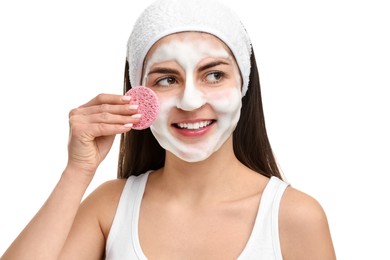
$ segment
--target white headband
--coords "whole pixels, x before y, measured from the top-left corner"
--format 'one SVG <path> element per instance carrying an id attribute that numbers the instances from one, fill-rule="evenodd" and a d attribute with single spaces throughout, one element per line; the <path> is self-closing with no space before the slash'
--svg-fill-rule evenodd
<path id="1" fill-rule="evenodd" d="M 245 95 L 248 88 L 250 69 L 251 43 L 250 39 L 238 16 L 231 10 L 216 0 L 158 0 L 146 8 L 137 20 L 128 41 L 128 46 L 127 58 L 129 65 L 130 84 L 133 86 L 141 85 L 141 81 L 144 59 L 152 45 L 165 36 L 178 32 L 191 31 L 198 31 L 212 34 L 222 40 L 231 50 L 237 62 L 243 80 L 242 91 L 242 96 Z"/>

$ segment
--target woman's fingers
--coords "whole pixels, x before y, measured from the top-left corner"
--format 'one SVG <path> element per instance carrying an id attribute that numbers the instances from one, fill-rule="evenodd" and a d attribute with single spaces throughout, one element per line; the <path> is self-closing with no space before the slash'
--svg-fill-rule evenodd
<path id="1" fill-rule="evenodd" d="M 86 124 L 101 123 L 119 125 L 129 124 L 129 123 L 133 124 L 137 123 L 141 120 L 142 116 L 141 114 L 123 115 L 112 114 L 108 112 L 102 112 L 102 113 L 87 115 L 79 114 L 75 114 L 71 116 L 70 115 L 69 121 L 71 125 L 74 125 L 78 123 L 81 124 Z"/>
<path id="2" fill-rule="evenodd" d="M 100 94 L 87 103 L 81 106 L 70 111 L 69 115 L 69 119 L 71 126 L 76 126 L 80 124 L 101 124 L 126 125 L 127 127 L 131 125 L 139 122 L 142 115 L 137 114 L 138 110 L 138 104 L 129 104 L 129 96 L 114 95 L 106 94 Z"/>
<path id="3" fill-rule="evenodd" d="M 131 97 L 129 96 L 118 95 L 108 94 L 100 94 L 85 104 L 79 107 L 87 107 L 99 105 L 104 104 L 118 104 L 116 105 L 124 104 L 128 104 L 131 99 Z"/>
<path id="4" fill-rule="evenodd" d="M 86 140 L 82 137 L 86 137 L 92 141 L 96 138 L 102 136 L 106 136 L 113 135 L 129 131 L 133 125 L 139 122 L 141 117 L 140 115 L 136 114 L 132 116 L 127 116 L 115 115 L 107 113 L 100 113 L 102 114 L 87 115 L 89 116 L 80 115 L 76 115 L 72 116 L 69 120 L 70 130 L 72 134 L 71 137 L 74 138 L 80 138 Z"/>
<path id="5" fill-rule="evenodd" d="M 83 141 L 92 141 L 98 137 L 109 136 L 110 136 L 126 132 L 130 130 L 132 125 L 132 123 L 124 124 L 112 124 L 96 123 L 92 123 L 94 124 L 89 124 L 79 125 L 79 126 L 72 129 L 72 136 L 78 136 L 78 139 L 84 139 Z M 84 140 L 86 139 L 84 138 L 91 139 L 89 140 Z"/>
<path id="6" fill-rule="evenodd" d="M 69 117 L 76 115 L 89 115 L 93 114 L 106 113 L 124 115 L 129 115 L 137 113 L 138 107 L 138 105 L 134 104 L 122 104 L 118 105 L 108 104 L 99 104 L 101 105 L 86 106 L 82 106 L 71 110 L 69 114 Z"/>

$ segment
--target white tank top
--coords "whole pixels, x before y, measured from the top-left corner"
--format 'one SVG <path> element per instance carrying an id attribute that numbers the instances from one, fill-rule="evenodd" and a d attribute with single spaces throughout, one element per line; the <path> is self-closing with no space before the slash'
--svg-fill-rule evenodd
<path id="1" fill-rule="evenodd" d="M 111 260 L 148 260 L 143 252 L 139 241 L 138 232 L 138 224 L 141 201 L 144 193 L 145 187 L 150 171 L 138 176 L 130 176 L 126 181 L 108 237 L 106 245 L 106 259 Z M 240 260 L 275 260 L 273 259 L 282 260 L 282 257 L 279 238 L 278 221 L 278 215 L 281 198 L 288 184 L 275 177 L 271 177 L 262 194 L 258 211 L 253 229 L 249 239 L 244 249 L 238 258 Z"/>

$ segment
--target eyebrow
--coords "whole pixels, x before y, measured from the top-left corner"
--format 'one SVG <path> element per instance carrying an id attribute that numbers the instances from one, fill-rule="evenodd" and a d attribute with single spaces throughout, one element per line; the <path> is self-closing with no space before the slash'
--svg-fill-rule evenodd
<path id="1" fill-rule="evenodd" d="M 223 65 L 229 65 L 229 63 L 221 60 L 216 60 L 218 61 L 214 61 L 206 64 L 202 66 L 197 70 L 200 71 L 201 71 L 209 69 L 216 66 Z"/>
<path id="2" fill-rule="evenodd" d="M 155 67 L 157 68 L 153 68 L 148 74 L 148 76 L 152 74 L 165 74 L 180 75 L 179 71 L 178 70 L 164 67 Z M 229 65 L 229 63 L 221 60 L 217 60 L 206 64 L 202 66 L 198 69 L 199 72 L 202 71 L 221 65 Z"/>
<path id="3" fill-rule="evenodd" d="M 148 74 L 149 75 L 156 73 L 161 74 L 169 74 L 178 75 L 181 73 L 177 72 L 179 71 L 174 69 L 162 67 L 155 67 L 157 68 L 153 68 Z"/>

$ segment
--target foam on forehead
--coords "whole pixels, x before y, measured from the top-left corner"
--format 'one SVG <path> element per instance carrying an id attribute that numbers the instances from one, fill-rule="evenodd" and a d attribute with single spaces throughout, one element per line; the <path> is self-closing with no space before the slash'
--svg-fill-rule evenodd
<path id="1" fill-rule="evenodd" d="M 158 0 L 147 7 L 137 20 L 128 41 L 127 59 L 129 64 L 129 72 L 131 85 L 136 86 L 141 84 L 142 70 L 145 57 L 154 43 L 165 36 L 175 33 L 189 31 L 196 31 L 209 33 L 217 37 L 225 43 L 231 50 L 236 60 L 241 73 L 243 82 L 242 89 L 242 96 L 244 96 L 248 88 L 250 69 L 251 44 L 250 39 L 238 16 L 229 8 L 216 0 Z"/>

